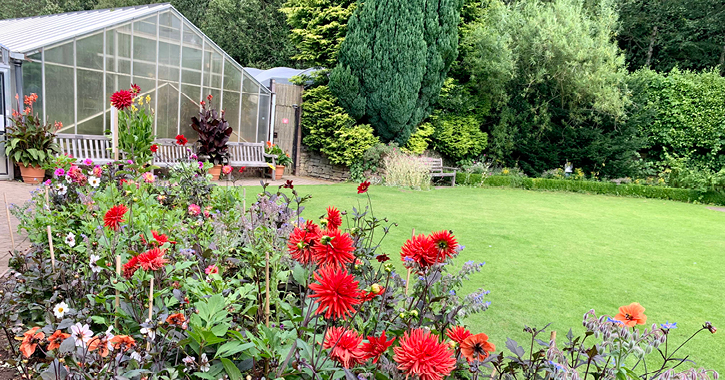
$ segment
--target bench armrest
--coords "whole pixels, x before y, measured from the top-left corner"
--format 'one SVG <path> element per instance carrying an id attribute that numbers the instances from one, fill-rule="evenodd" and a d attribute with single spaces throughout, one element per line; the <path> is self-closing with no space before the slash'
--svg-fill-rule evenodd
<path id="1" fill-rule="evenodd" d="M 264 153 L 263 154 L 264 157 L 272 158 L 272 164 L 276 166 L 276 159 L 278 156 L 279 155 L 275 155 Z"/>
<path id="2" fill-rule="evenodd" d="M 453 170 L 454 172 L 457 171 L 457 168 L 444 166 L 441 168 L 449 170 Z"/>

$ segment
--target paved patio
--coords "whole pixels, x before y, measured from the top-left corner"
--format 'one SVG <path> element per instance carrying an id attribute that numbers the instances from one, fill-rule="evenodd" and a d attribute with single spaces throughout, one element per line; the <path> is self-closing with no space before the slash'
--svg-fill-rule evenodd
<path id="1" fill-rule="evenodd" d="M 30 192 L 38 187 L 15 181 L 0 181 L 0 276 L 6 273 L 8 261 L 12 247 L 12 242 L 8 225 L 6 213 L 6 205 L 4 201 L 3 194 L 7 195 L 7 200 L 9 204 L 21 204 L 31 198 Z M 273 181 L 265 179 L 271 187 L 275 187 L 285 184 L 287 180 L 292 180 L 294 185 L 316 185 L 331 184 L 335 182 L 322 180 L 310 177 L 286 176 L 281 180 Z M 17 229 L 18 221 L 12 214 L 10 218 L 16 249 L 28 248 L 29 244 L 26 236 L 18 234 Z M 256 187 L 261 187 L 260 182 L 261 178 L 250 177 L 237 181 L 235 186 Z M 217 185 L 232 185 L 232 182 L 218 181 Z"/>

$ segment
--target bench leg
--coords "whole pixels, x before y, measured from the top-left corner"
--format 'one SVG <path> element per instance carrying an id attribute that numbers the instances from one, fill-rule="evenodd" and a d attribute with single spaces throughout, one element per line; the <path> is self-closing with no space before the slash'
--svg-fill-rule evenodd
<path id="1" fill-rule="evenodd" d="M 454 187 L 455 187 L 455 183 L 456 177 L 454 172 L 454 176 L 453 174 L 452 179 L 451 186 Z"/>

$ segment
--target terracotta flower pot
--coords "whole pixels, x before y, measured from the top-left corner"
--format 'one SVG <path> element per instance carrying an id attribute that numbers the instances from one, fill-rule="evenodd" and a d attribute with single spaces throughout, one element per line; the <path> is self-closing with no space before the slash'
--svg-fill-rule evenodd
<path id="1" fill-rule="evenodd" d="M 285 166 L 280 165 L 276 165 L 276 170 L 274 170 L 274 179 L 276 180 L 278 180 L 282 179 L 284 172 Z"/>
<path id="2" fill-rule="evenodd" d="M 219 180 L 220 175 L 221 173 L 222 165 L 216 165 L 209 169 L 209 174 L 213 175 L 212 176 L 212 180 L 215 181 Z"/>
<path id="3" fill-rule="evenodd" d="M 45 175 L 45 171 L 41 167 L 36 165 L 34 166 L 29 166 L 20 162 L 19 165 L 22 178 L 25 183 L 34 184 L 38 184 L 43 181 Z"/>

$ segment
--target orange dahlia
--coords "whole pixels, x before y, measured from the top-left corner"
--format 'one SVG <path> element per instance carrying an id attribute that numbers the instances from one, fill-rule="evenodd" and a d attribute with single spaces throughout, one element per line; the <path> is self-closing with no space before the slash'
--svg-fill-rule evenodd
<path id="1" fill-rule="evenodd" d="M 635 302 L 627 306 L 621 306 L 619 309 L 619 313 L 613 318 L 616 320 L 621 322 L 628 327 L 632 327 L 638 324 L 642 325 L 646 323 L 647 317 L 648 316 L 644 315 L 645 308 L 638 303 Z"/>
<path id="2" fill-rule="evenodd" d="M 48 339 L 49 345 L 48 343 L 47 350 L 50 351 L 59 348 L 62 342 L 66 339 L 71 336 L 71 335 L 72 334 L 64 333 L 60 330 L 56 330 Z"/>
<path id="3" fill-rule="evenodd" d="M 399 347 L 394 348 L 394 360 L 398 365 L 398 369 L 404 372 L 406 376 L 418 376 L 420 380 L 440 380 L 444 377 L 450 375 L 451 371 L 455 368 L 456 360 L 453 353 L 445 343 L 440 342 L 437 337 L 429 332 L 422 329 L 414 329 L 405 333 L 401 339 Z"/>
<path id="4" fill-rule="evenodd" d="M 481 333 L 469 336 L 461 344 L 461 354 L 470 362 L 477 360 L 481 361 L 488 357 L 489 353 L 495 351 L 495 347 L 492 343 L 488 342 L 488 335 Z"/>
<path id="5" fill-rule="evenodd" d="M 153 271 L 161 269 L 168 262 L 164 258 L 164 251 L 158 248 L 154 248 L 146 252 L 140 254 L 136 257 L 140 266 L 146 271 Z"/>
<path id="6" fill-rule="evenodd" d="M 358 288 L 358 281 L 344 269 L 329 266 L 319 269 L 314 275 L 314 279 L 318 282 L 308 285 L 313 292 L 309 297 L 314 298 L 318 305 L 317 314 L 325 313 L 325 318 L 332 318 L 336 319 L 342 317 L 344 320 L 354 312 L 354 306 L 361 303 L 361 292 Z"/>
<path id="7" fill-rule="evenodd" d="M 20 352 L 28 359 L 35 351 L 39 343 L 45 338 L 45 334 L 41 331 L 42 332 L 37 332 L 41 327 L 35 327 L 24 333 L 24 337 L 21 343 L 20 348 Z"/>
<path id="8" fill-rule="evenodd" d="M 296 227 L 290 235 L 288 242 L 288 249 L 292 258 L 304 265 L 306 265 L 313 261 L 313 248 L 317 239 L 321 232 L 320 228 L 316 224 L 311 221 L 307 221 L 302 228 Z"/>
<path id="9" fill-rule="evenodd" d="M 379 338 L 372 336 L 367 337 L 368 342 L 363 343 L 361 347 L 361 351 L 363 352 L 363 359 L 366 360 L 372 358 L 374 363 L 376 363 L 381 355 L 386 352 L 388 348 L 392 345 L 396 338 L 392 338 L 391 340 L 387 341 L 386 333 L 384 330 Z"/>
<path id="10" fill-rule="evenodd" d="M 170 325 L 182 326 L 186 320 L 186 319 L 183 313 L 177 313 L 175 314 L 169 315 L 166 320 L 166 322 Z"/>
<path id="11" fill-rule="evenodd" d="M 123 216 L 129 209 L 123 204 L 114 206 L 107 211 L 104 216 L 104 226 L 116 231 L 120 228 L 120 224 L 124 221 Z"/>
<path id="12" fill-rule="evenodd" d="M 460 344 L 467 338 L 473 334 L 463 326 L 455 326 L 447 329 L 446 334 L 448 338 L 457 343 Z"/>
<path id="13" fill-rule="evenodd" d="M 113 348 L 117 350 L 122 349 L 122 351 L 126 351 L 136 346 L 136 342 L 135 339 L 127 335 L 117 335 L 110 339 L 110 343 L 112 344 Z"/>
<path id="14" fill-rule="evenodd" d="M 354 248 L 352 239 L 348 233 L 343 233 L 337 229 L 328 229 L 320 232 L 314 246 L 313 259 L 321 266 L 326 266 L 343 267 L 345 264 L 353 262 L 355 258 L 353 254 Z"/>
<path id="15" fill-rule="evenodd" d="M 342 364 L 344 368 L 350 368 L 363 362 L 363 353 L 360 348 L 362 338 L 355 331 L 347 329 L 343 327 L 330 327 L 327 332 L 323 344 L 323 349 L 331 349 L 330 358 Z"/>

